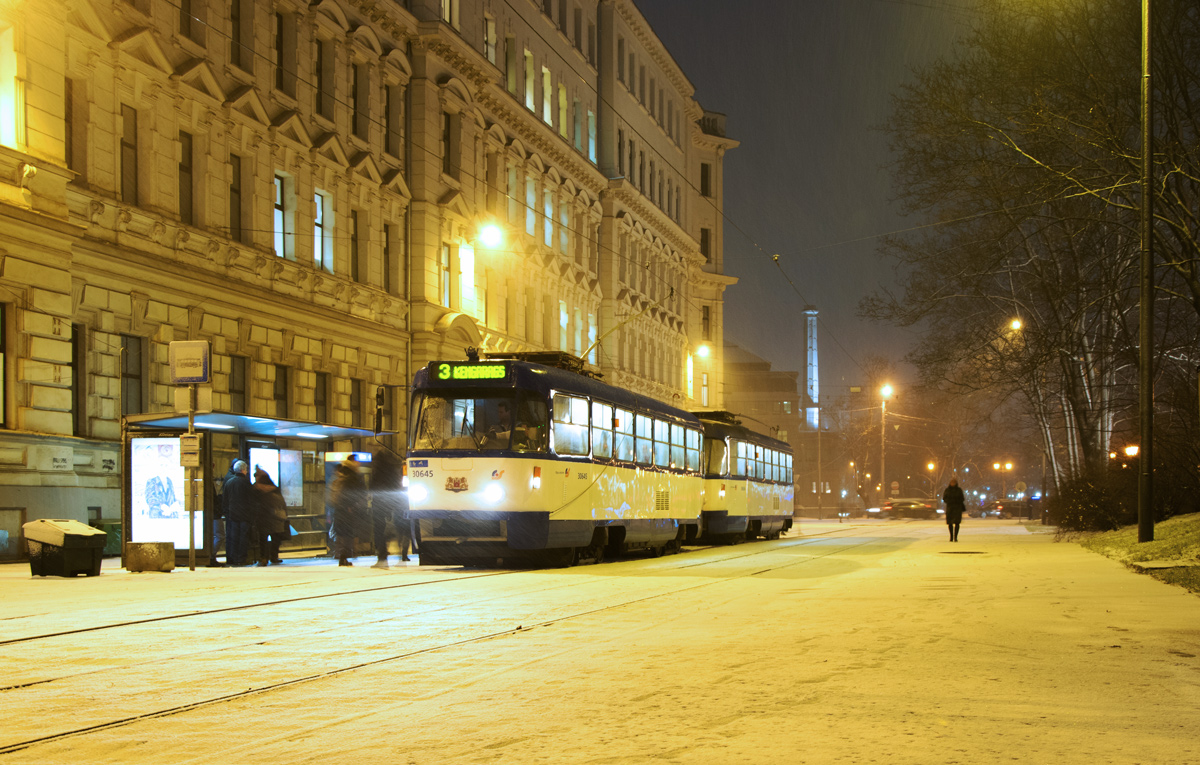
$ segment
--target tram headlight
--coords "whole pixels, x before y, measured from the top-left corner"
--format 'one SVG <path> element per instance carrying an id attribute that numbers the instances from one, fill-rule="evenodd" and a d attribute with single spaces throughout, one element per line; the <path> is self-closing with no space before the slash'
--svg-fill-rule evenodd
<path id="1" fill-rule="evenodd" d="M 503 487 L 498 483 L 493 482 L 486 487 L 482 493 L 482 498 L 486 503 L 494 505 L 503 501 L 505 494 Z"/>
<path id="2" fill-rule="evenodd" d="M 424 485 L 417 483 L 409 486 L 408 493 L 410 504 L 422 504 L 428 497 L 428 491 Z"/>
<path id="3" fill-rule="evenodd" d="M 534 467 L 530 485 L 532 489 L 541 489 L 541 467 Z"/>
<path id="4" fill-rule="evenodd" d="M 725 499 L 726 491 L 725 484 L 723 483 L 720 488 L 719 493 L 719 498 L 723 499 L 724 497 Z"/>

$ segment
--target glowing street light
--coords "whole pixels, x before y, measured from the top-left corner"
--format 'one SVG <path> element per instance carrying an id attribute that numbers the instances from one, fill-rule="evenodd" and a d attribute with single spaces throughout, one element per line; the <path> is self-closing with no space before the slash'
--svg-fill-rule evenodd
<path id="1" fill-rule="evenodd" d="M 479 236 L 479 240 L 485 247 L 492 248 L 499 247 L 503 241 L 503 233 L 501 227 L 495 224 L 486 224 L 480 229 Z"/>
<path id="2" fill-rule="evenodd" d="M 885 468 L 885 445 L 886 431 L 885 427 L 886 417 L 886 402 L 893 392 L 893 387 L 889 384 L 884 384 L 880 390 L 881 398 L 881 463 L 880 472 L 881 506 L 886 499 L 886 494 L 887 488 Z"/>

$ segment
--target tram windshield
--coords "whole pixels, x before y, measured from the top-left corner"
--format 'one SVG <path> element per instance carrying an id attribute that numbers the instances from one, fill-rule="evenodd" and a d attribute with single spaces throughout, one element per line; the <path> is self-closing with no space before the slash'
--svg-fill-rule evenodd
<path id="1" fill-rule="evenodd" d="M 491 393 L 473 391 L 469 396 L 459 392 L 430 392 L 419 394 L 416 425 L 414 429 L 412 449 L 419 450 L 479 452 L 489 450 L 502 450 L 522 452 L 545 452 L 548 448 L 548 412 L 545 400 L 530 394 L 515 394 L 511 391 Z"/>
<path id="2" fill-rule="evenodd" d="M 712 476 L 729 476 L 729 471 L 728 457 L 725 439 L 711 439 L 705 438 L 706 453 L 706 474 Z"/>

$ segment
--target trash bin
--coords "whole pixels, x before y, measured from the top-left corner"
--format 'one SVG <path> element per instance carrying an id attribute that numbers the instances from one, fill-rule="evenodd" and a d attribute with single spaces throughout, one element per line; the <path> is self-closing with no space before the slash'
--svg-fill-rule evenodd
<path id="1" fill-rule="evenodd" d="M 32 576 L 73 576 L 80 574 L 95 576 L 100 573 L 101 562 L 107 537 L 105 532 L 74 520 L 40 519 L 22 525 L 28 549 Z"/>

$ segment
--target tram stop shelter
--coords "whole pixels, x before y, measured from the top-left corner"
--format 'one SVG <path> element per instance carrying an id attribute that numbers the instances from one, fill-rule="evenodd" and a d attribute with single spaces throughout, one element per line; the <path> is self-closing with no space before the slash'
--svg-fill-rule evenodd
<path id="1" fill-rule="evenodd" d="M 327 538 L 326 491 L 335 466 L 353 453 L 362 462 L 370 462 L 370 451 L 344 448 L 349 444 L 365 445 L 396 433 L 359 428 L 219 411 L 194 414 L 194 432 L 200 435 L 199 468 L 194 468 L 196 561 L 203 564 L 213 560 L 213 530 L 221 487 L 234 460 L 243 459 L 249 463 L 251 479 L 256 467 L 262 467 L 280 488 L 287 506 L 292 536 L 281 548 L 285 551 L 325 551 Z M 125 416 L 122 431 L 123 476 L 122 495 L 122 542 L 171 542 L 175 548 L 177 565 L 187 565 L 189 546 L 188 514 L 185 496 L 188 484 L 180 436 L 188 434 L 188 414 L 169 412 Z"/>

